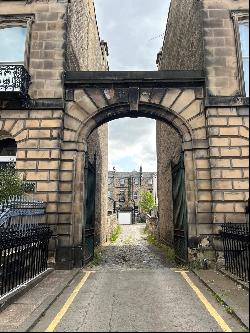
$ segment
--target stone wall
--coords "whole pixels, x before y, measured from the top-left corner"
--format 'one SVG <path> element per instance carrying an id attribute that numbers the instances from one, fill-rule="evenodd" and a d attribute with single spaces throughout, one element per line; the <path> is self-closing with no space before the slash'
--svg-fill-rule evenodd
<path id="1" fill-rule="evenodd" d="M 246 216 L 245 212 L 246 206 L 246 202 L 249 197 L 249 109 L 240 107 L 223 108 L 218 107 L 207 109 L 208 119 L 208 131 L 210 139 L 210 164 L 211 166 L 212 208 L 214 214 L 213 221 L 215 225 L 214 232 L 218 232 L 218 224 L 225 222 L 246 222 Z"/>
<path id="2" fill-rule="evenodd" d="M 108 215 L 107 220 L 107 222 L 105 226 L 105 233 L 102 234 L 105 235 L 103 234 L 107 235 L 102 240 L 103 245 L 104 243 L 109 241 L 112 234 L 116 227 L 118 223 L 118 221 L 117 214 L 111 214 L 113 215 Z"/>
<path id="3" fill-rule="evenodd" d="M 249 2 L 246 0 L 233 1 L 235 0 L 224 0 L 220 1 L 210 0 L 204 0 L 203 3 L 204 31 L 205 65 L 207 77 L 207 94 L 211 96 L 233 96 L 241 94 L 240 89 L 236 43 L 236 38 L 233 21 L 231 14 L 231 10 L 249 10 Z"/>
<path id="4" fill-rule="evenodd" d="M 85 71 L 103 71 L 108 70 L 106 51 L 101 42 L 96 19 L 94 3 L 93 0 L 81 1 L 77 0 L 73 0 L 68 8 L 67 19 L 67 40 L 66 63 L 67 70 L 76 71 L 76 70 Z M 105 234 L 105 229 L 107 209 L 107 182 L 108 160 L 108 126 L 104 125 L 95 130 L 88 139 L 88 152 L 91 159 L 96 153 L 97 163 L 97 177 L 96 200 L 96 240 L 98 244 L 101 239 L 105 239 L 105 235 L 102 235 L 103 231 Z"/>
<path id="5" fill-rule="evenodd" d="M 50 0 L 45 2 L 41 1 L 37 2 L 28 3 L 24 1 L 4 1 L 0 2 L 0 16 L 1 14 L 0 22 L 12 18 L 17 18 L 24 15 L 31 19 L 28 24 L 26 57 L 25 61 L 28 72 L 31 76 L 32 84 L 30 87 L 29 92 L 31 98 L 63 98 L 63 91 L 61 79 L 64 68 L 65 29 L 65 22 L 67 5 L 66 2 L 59 2 Z"/>
<path id="6" fill-rule="evenodd" d="M 197 70 L 202 69 L 204 60 L 203 55 L 203 41 L 202 30 L 201 3 L 195 0 L 172 0 L 170 7 L 169 14 L 162 52 L 162 56 L 160 57 L 159 68 L 162 70 Z"/>
<path id="7" fill-rule="evenodd" d="M 249 153 L 249 99 L 242 98 L 238 65 L 236 36 L 231 11 L 244 10 L 249 10 L 248 1 L 242 0 L 237 1 L 229 0 L 205 0 L 201 2 L 192 0 L 184 1 L 172 0 L 162 53 L 159 59 L 159 70 L 190 69 L 204 69 L 206 77 L 206 94 L 203 104 L 205 108 L 205 118 L 193 120 L 192 128 L 199 130 L 193 133 L 193 144 L 200 147 L 194 153 L 195 162 L 194 181 L 196 207 L 192 208 L 196 225 L 189 221 L 189 235 L 206 235 L 216 233 L 220 230 L 221 223 L 229 221 L 234 222 L 246 222 L 245 210 L 248 197 L 249 167 L 248 157 Z M 167 159 L 168 155 L 162 151 L 158 156 L 158 163 L 162 165 Z M 158 137 L 163 137 L 167 126 L 160 127 L 158 123 Z M 196 58 L 191 50 L 188 55 L 186 52 L 193 44 L 198 56 Z M 192 111 L 189 107 L 185 113 L 192 119 Z M 193 177 L 186 168 L 186 178 L 188 173 Z M 162 181 L 158 181 L 160 185 L 160 192 Z M 204 140 L 202 145 L 200 139 Z M 169 140 L 166 136 L 165 141 Z"/>
<path id="8" fill-rule="evenodd" d="M 158 233 L 160 240 L 168 244 L 172 245 L 174 237 L 173 211 L 172 188 L 172 173 L 171 162 L 177 164 L 179 160 L 182 147 L 182 140 L 180 136 L 173 128 L 166 124 L 161 122 L 157 122 L 156 141 L 157 139 L 157 157 L 158 179 L 158 207 L 159 216 L 158 229 L 159 227 Z"/>
<path id="9" fill-rule="evenodd" d="M 0 135 L 2 131 L 9 133 L 17 142 L 17 167 L 18 171 L 22 172 L 25 180 L 34 182 L 36 185 L 34 197 L 41 200 L 48 202 L 47 209 L 47 222 L 53 225 L 57 225 L 58 219 L 57 213 L 58 209 L 57 204 L 59 200 L 58 194 L 59 186 L 59 172 L 61 152 L 60 149 L 60 143 L 58 139 L 61 135 L 63 119 L 62 118 L 63 113 L 59 110 L 22 110 L 18 111 L 4 110 L 0 110 Z"/>
<path id="10" fill-rule="evenodd" d="M 65 0 L 48 0 L 44 1 L 8 1 L 0 2 L 0 25 L 9 20 L 24 20 L 27 16 L 28 32 L 25 65 L 31 77 L 31 85 L 29 91 L 33 106 L 29 109 L 5 109 L 5 102 L 1 100 L 0 121 L 0 136 L 7 133 L 17 141 L 17 169 L 24 174 L 24 178 L 35 183 L 36 189 L 35 198 L 47 201 L 47 222 L 56 227 L 55 232 L 58 236 L 58 247 L 69 247 L 75 244 L 82 245 L 82 233 L 83 215 L 81 210 L 80 225 L 76 225 L 73 215 L 76 208 L 72 203 L 75 196 L 81 195 L 81 207 L 83 207 L 84 198 L 82 194 L 84 184 L 82 178 L 75 188 L 72 183 L 78 156 L 76 152 L 80 149 L 82 159 L 86 150 L 86 142 L 77 142 L 77 136 L 71 142 L 70 135 L 79 115 L 75 112 L 69 117 L 64 101 L 63 73 L 66 68 L 73 70 L 107 70 L 108 66 L 106 53 L 107 49 L 99 37 L 93 1 L 77 0 L 69 2 Z M 99 143 L 96 148 L 97 162 L 98 186 L 97 190 L 98 224 L 106 223 L 107 207 L 107 125 L 96 131 L 93 136 Z M 78 170 L 82 176 L 84 163 L 80 163 L 82 168 Z M 75 54 L 76 58 L 71 57 L 70 50 Z M 66 49 L 67 43 L 72 49 Z"/>
<path id="11" fill-rule="evenodd" d="M 96 240 L 97 244 L 102 243 L 108 236 L 109 232 L 109 228 L 107 225 L 107 221 L 108 201 L 107 197 L 108 189 L 108 141 L 108 124 L 105 124 L 93 132 L 90 136 L 88 140 L 88 153 L 92 162 L 95 153 L 97 157 L 96 163 L 97 171 L 96 206 L 96 215 L 95 226 Z"/>
<path id="12" fill-rule="evenodd" d="M 67 70 L 84 70 L 95 71 L 99 70 L 102 71 L 108 69 L 108 64 L 106 60 L 105 48 L 100 47 L 100 38 L 97 25 L 94 3 L 94 0 L 72 0 L 68 8 L 67 21 L 67 28 L 68 32 L 67 37 L 67 50 L 66 54 L 67 64 Z"/>

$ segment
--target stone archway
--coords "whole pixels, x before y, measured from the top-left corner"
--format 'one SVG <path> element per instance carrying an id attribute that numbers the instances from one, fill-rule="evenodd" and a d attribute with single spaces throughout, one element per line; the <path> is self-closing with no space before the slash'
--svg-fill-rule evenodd
<path id="1" fill-rule="evenodd" d="M 99 126 L 112 120 L 124 117 L 146 117 L 162 121 L 173 127 L 180 135 L 182 139 L 182 147 L 185 156 L 186 184 L 188 211 L 189 235 L 193 237 L 197 236 L 197 229 L 196 220 L 200 210 L 198 198 L 197 175 L 196 168 L 197 160 L 208 160 L 207 151 L 208 147 L 205 117 L 203 106 L 203 90 L 204 80 L 200 74 L 194 73 L 184 74 L 185 79 L 174 76 L 175 80 L 169 78 L 161 72 L 153 72 L 155 77 L 147 80 L 144 73 L 131 74 L 139 77 L 128 78 L 130 73 L 118 73 L 118 78 L 113 78 L 112 72 L 95 73 L 74 73 L 66 78 L 66 89 L 67 101 L 64 119 L 64 129 L 63 148 L 72 159 L 72 168 L 73 176 L 72 185 L 73 199 L 71 219 L 72 234 L 71 243 L 74 248 L 80 247 L 82 240 L 82 227 L 84 212 L 83 204 L 84 198 L 84 176 L 82 171 L 85 161 L 86 144 L 88 136 Z M 149 71 L 146 76 L 151 76 Z M 88 74 L 89 80 L 85 79 Z M 78 76 L 75 80 L 74 75 Z"/>

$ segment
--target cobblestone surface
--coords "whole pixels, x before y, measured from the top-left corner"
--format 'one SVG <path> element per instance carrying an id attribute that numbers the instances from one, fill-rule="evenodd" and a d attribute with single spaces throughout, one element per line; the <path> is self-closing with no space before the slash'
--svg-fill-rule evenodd
<path id="1" fill-rule="evenodd" d="M 125 270 L 148 269 L 156 269 L 170 267 L 166 259 L 162 253 L 155 247 L 149 244 L 144 233 L 145 225 L 127 225 L 121 226 L 122 230 L 120 237 L 118 238 L 116 242 L 103 247 L 101 250 L 101 257 L 99 265 L 94 267 L 95 270 Z"/>

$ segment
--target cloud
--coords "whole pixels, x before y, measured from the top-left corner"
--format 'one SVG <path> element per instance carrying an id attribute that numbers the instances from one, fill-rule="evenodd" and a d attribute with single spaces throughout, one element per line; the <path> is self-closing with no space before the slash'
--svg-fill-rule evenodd
<path id="1" fill-rule="evenodd" d="M 130 171 L 134 169 L 138 170 L 142 164 L 144 171 L 156 171 L 156 124 L 154 120 L 143 118 L 134 119 L 126 118 L 116 120 L 109 123 L 109 170 L 112 170 L 114 165 L 118 171 Z"/>
<path id="2" fill-rule="evenodd" d="M 157 54 L 161 48 L 165 31 L 170 0 L 95 0 L 95 4 L 97 17 L 101 39 L 107 41 L 109 48 L 109 60 L 110 70 L 124 71 L 151 70 L 157 70 L 156 65 L 156 60 Z M 139 170 L 141 164 L 143 167 L 144 171 L 157 171 L 156 156 L 156 126 L 154 120 L 142 118 L 136 119 L 125 118 L 111 122 L 109 125 L 109 168 L 111 171 L 114 165 L 118 170 L 123 171 Z"/>
<path id="3" fill-rule="evenodd" d="M 166 0 L 115 0 L 95 0 L 96 11 L 101 38 L 108 42 L 110 54 L 109 60 L 111 70 L 156 70 L 156 57 L 158 52 L 161 48 L 167 20 L 168 10 L 170 1 Z"/>

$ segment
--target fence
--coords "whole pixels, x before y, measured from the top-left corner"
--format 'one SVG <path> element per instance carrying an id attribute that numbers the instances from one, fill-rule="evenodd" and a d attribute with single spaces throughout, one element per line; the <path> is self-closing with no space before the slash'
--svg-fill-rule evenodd
<path id="1" fill-rule="evenodd" d="M 5 203 L 0 206 L 0 297 L 33 278 L 47 269 L 48 253 L 49 238 L 53 235 L 48 225 L 39 223 L 45 212 L 45 207 L 44 203 L 36 201 L 30 201 L 24 198 L 14 198 Z"/>
<path id="2" fill-rule="evenodd" d="M 5 227 L 13 225 L 22 223 L 29 224 L 38 224 L 43 222 L 43 218 L 45 213 L 45 203 L 38 201 L 30 200 L 24 197 L 14 197 L 4 202 L 0 203 L 0 226 L 5 226 Z"/>
<path id="3" fill-rule="evenodd" d="M 225 265 L 225 269 L 236 275 L 241 279 L 245 281 L 249 281 L 249 224 L 244 224 L 226 223 L 222 225 L 222 235 L 224 251 Z"/>

